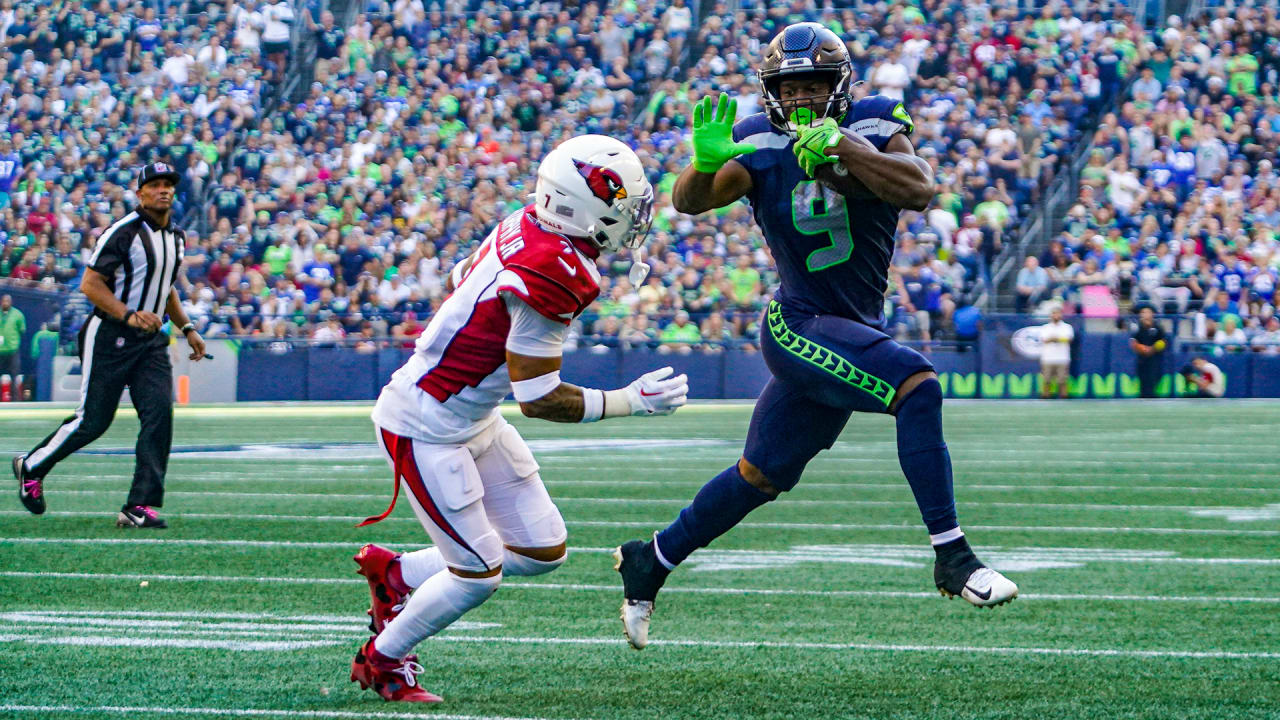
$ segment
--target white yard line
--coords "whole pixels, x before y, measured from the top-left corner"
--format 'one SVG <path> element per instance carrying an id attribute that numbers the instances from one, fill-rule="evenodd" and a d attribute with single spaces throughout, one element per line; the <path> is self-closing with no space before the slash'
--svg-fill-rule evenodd
<path id="1" fill-rule="evenodd" d="M 1151 527 L 1099 526 L 1023 526 L 967 524 L 963 528 L 970 530 L 1009 532 L 1024 532 L 1097 533 L 1109 534 L 1122 533 L 1167 535 L 1210 535 L 1271 537 L 1280 536 L 1280 530 L 1215 529 Z M 890 524 L 832 524 L 776 522 L 742 522 L 735 528 L 820 530 L 835 531 L 858 530 L 879 530 L 921 532 L 920 528 L 914 525 Z M 618 527 L 652 529 L 664 526 L 668 521 L 643 520 L 639 521 L 566 521 L 568 525 L 586 527 Z"/>
<path id="2" fill-rule="evenodd" d="M 984 552 L 1021 555 L 1042 553 L 1059 560 L 1137 564 L 1256 565 L 1280 565 L 1280 558 L 1234 557 L 1181 557 L 1167 551 L 1081 548 L 983 546 Z M 260 548 L 357 550 L 362 543 L 335 541 L 275 541 L 230 539 L 101 538 L 0 537 L 0 544 L 85 545 L 113 545 L 156 546 L 166 548 L 181 546 L 214 547 L 255 547 Z M 929 551 L 915 546 L 880 544 L 861 544 L 811 548 L 800 548 L 820 554 L 848 548 L 869 553 L 882 552 L 887 556 L 917 555 L 922 559 L 932 558 Z M 721 556 L 750 558 L 779 551 L 751 549 L 718 549 L 705 552 Z M 611 554 L 615 548 L 569 545 L 569 554 Z M 384 546 L 394 550 L 411 551 L 421 547 L 399 543 Z M 2 571 L 0 576 L 40 575 L 19 571 Z"/>
<path id="3" fill-rule="evenodd" d="M 349 719 L 389 718 L 395 720 L 546 720 L 539 718 L 518 718 L 432 713 L 423 714 L 345 711 L 327 711 L 305 710 L 197 708 L 138 706 L 28 705 L 4 704 L 0 706 L 0 712 L 27 713 L 120 714 L 126 715 L 143 714 L 170 715 L 206 715 L 230 717 L 264 717 L 309 718 L 342 720 Z"/>
<path id="4" fill-rule="evenodd" d="M 174 575 L 121 573 L 91 573 L 4 571 L 0 576 L 37 579 L 151 581 L 207 583 L 301 584 L 364 585 L 367 581 L 357 578 L 256 577 L 248 576 Z M 936 592 L 783 589 L 763 588 L 690 587 L 670 586 L 663 589 L 662 593 L 700 594 L 733 596 L 748 595 L 821 597 L 854 597 L 908 599 L 935 599 L 939 597 Z M 1099 601 L 1197 603 L 1247 603 L 1280 604 L 1280 596 L 1202 596 L 1118 594 L 1062 594 L 1025 592 L 1018 596 L 1021 601 Z M 507 580 L 502 587 L 510 589 L 607 592 L 618 593 L 621 587 L 614 585 L 547 583 Z M 119 611 L 121 615 L 144 615 L 134 611 Z M 264 613 L 263 618 L 275 617 Z"/>
<path id="5" fill-rule="evenodd" d="M 175 637 L 164 639 L 163 646 L 170 647 L 196 649 L 214 649 L 255 652 L 280 652 L 319 647 L 333 644 L 333 640 L 291 640 L 287 641 L 185 638 Z M 35 636 L 28 634 L 0 634 L 0 643 L 20 642 L 28 644 L 84 646 L 154 648 L 159 644 L 153 637 Z"/>
<path id="6" fill-rule="evenodd" d="M 1175 511 L 1186 512 L 1220 507 L 1226 509 L 1239 509 L 1238 506 L 1141 504 L 1001 502 L 965 501 L 964 506 L 1068 510 L 1107 511 Z M 166 496 L 175 497 L 310 500 L 372 500 L 387 499 L 387 493 L 271 493 L 216 491 L 168 491 Z M 615 505 L 686 505 L 691 501 L 691 497 L 665 498 L 588 497 L 556 496 L 555 502 Z M 915 503 L 907 500 L 849 500 L 837 499 L 827 500 L 786 498 L 779 506 L 858 506 L 915 508 Z M 70 489 L 58 490 L 57 494 L 78 495 L 118 495 L 118 490 L 93 490 Z"/>
<path id="7" fill-rule="evenodd" d="M 1280 530 L 1268 530 L 1225 528 L 1180 528 L 1137 526 L 1055 526 L 966 524 L 964 529 L 1003 532 L 1037 532 L 1126 534 L 1235 536 L 1250 537 L 1280 537 Z M 904 531 L 919 533 L 924 532 L 918 525 L 910 524 L 763 522 L 748 522 L 739 523 L 735 528 L 752 529 L 782 529 L 840 531 Z M 364 518 L 352 516 L 219 513 L 174 513 L 168 517 L 196 520 L 232 520 L 278 522 L 349 522 L 354 524 Z M 617 521 L 565 520 L 568 526 L 653 529 L 663 527 L 671 521 L 664 519 Z M 77 517 L 109 517 L 110 513 L 87 511 L 55 511 L 44 514 L 48 516 Z M 389 517 L 382 522 L 417 522 L 415 518 Z M 28 516 L 25 511 L 0 511 L 0 516 Z"/>
<path id="8" fill-rule="evenodd" d="M 1280 652 L 1195 651 L 1173 650 L 1134 650 L 1112 649 L 1034 647 L 993 647 L 958 645 L 916 645 L 861 643 L 833 643 L 770 641 L 651 640 L 648 644 L 658 646 L 710 648 L 751 649 L 763 647 L 775 649 L 832 650 L 856 650 L 878 652 L 968 653 L 983 654 L 1159 658 L 1209 659 L 1280 659 Z M 441 642 L 586 645 L 626 645 L 622 638 L 569 638 L 501 636 L 460 636 L 438 636 Z"/>
<path id="9" fill-rule="evenodd" d="M 1280 494 L 1280 487 L 1189 486 L 1163 485 L 1074 485 L 1052 484 L 989 484 L 959 483 L 962 491 L 1027 492 L 1055 491 L 1072 492 L 1133 492 L 1137 491 L 1205 493 L 1239 492 Z M 171 478 L 167 481 L 170 487 L 200 486 L 206 484 L 240 484 L 269 485 L 275 483 L 291 485 L 314 485 L 362 482 L 383 487 L 388 479 L 383 472 L 365 477 L 336 475 L 332 477 L 284 476 L 256 477 L 240 473 L 223 473 L 221 477 L 206 475 L 188 478 Z M 628 479 L 623 480 L 543 478 L 544 483 L 550 486 L 651 487 L 674 487 L 696 489 L 702 486 L 710 476 L 685 480 L 650 480 Z M 904 490 L 908 488 L 906 480 L 894 483 L 849 482 L 845 483 L 803 482 L 797 486 L 798 490 L 818 489 L 823 490 Z M 132 478 L 132 474 L 111 474 L 101 473 L 89 478 L 76 478 L 75 484 L 104 484 L 119 485 L 120 481 Z M 618 468 L 599 467 L 600 472 L 616 472 Z M 808 470 L 805 475 L 836 473 Z"/>

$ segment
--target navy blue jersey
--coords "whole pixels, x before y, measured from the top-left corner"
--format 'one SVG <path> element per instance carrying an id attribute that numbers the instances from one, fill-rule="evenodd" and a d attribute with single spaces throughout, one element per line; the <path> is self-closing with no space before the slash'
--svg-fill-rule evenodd
<path id="1" fill-rule="evenodd" d="M 735 158 L 751 174 L 752 188 L 747 197 L 777 264 L 781 282 L 776 298 L 785 305 L 805 313 L 837 315 L 877 328 L 884 327 L 884 295 L 888 282 L 888 270 L 894 247 L 899 208 L 875 198 L 864 200 L 849 199 L 805 176 L 791 150 L 794 140 L 775 129 L 762 112 L 736 123 L 733 133 L 734 141 L 754 144 L 758 151 Z M 912 132 L 912 122 L 899 100 L 872 95 L 855 103 L 840 125 L 858 132 L 882 152 L 894 134 Z"/>

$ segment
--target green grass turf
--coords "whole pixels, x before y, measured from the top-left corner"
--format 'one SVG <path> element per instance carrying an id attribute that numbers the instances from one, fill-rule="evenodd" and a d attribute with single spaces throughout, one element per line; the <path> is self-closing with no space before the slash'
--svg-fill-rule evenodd
<path id="1" fill-rule="evenodd" d="M 80 454 L 64 462 L 46 484 L 51 514 L 31 518 L 13 498 L 0 506 L 0 718 L 212 716 L 218 712 L 281 710 L 279 717 L 361 717 L 389 713 L 510 718 L 1280 718 L 1280 450 L 1274 440 L 1280 403 L 970 402 L 949 404 L 945 414 L 962 520 L 980 553 L 1008 564 L 1024 595 L 1009 606 L 983 611 L 933 595 L 927 540 L 896 460 L 893 423 L 885 417 L 854 416 L 836 448 L 814 461 L 797 490 L 761 510 L 673 576 L 658 605 L 652 638 L 667 642 L 636 653 L 622 644 L 617 614 L 619 595 L 607 548 L 664 526 L 702 483 L 739 456 L 750 407 L 694 406 L 670 418 L 565 426 L 511 418 L 530 441 L 581 440 L 598 443 L 536 450 L 544 478 L 566 518 L 577 553 L 555 575 L 516 579 L 464 621 L 487 624 L 451 630 L 421 646 L 425 686 L 446 696 L 443 706 L 391 706 L 346 681 L 368 597 L 349 557 L 364 541 L 414 549 L 426 540 L 405 503 L 383 524 L 355 530 L 354 520 L 382 511 L 391 491 L 388 468 L 366 448 L 292 449 L 257 457 L 173 455 L 164 512 L 173 526 L 165 532 L 124 532 L 112 526 L 133 466 L 129 454 Z M 176 423 L 175 446 L 282 443 L 372 443 L 366 407 L 349 406 L 182 409 Z M 26 449 L 57 424 L 57 411 L 0 409 L 0 453 Z M 126 410 L 94 449 L 131 448 L 137 421 Z M 175 646 L 184 641 L 240 643 L 239 648 Z M 629 439 L 659 440 L 657 447 L 618 446 Z"/>

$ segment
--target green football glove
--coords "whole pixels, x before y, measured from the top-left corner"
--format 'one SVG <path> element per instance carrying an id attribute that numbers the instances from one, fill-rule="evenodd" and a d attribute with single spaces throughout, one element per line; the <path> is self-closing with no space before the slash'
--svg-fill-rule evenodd
<path id="1" fill-rule="evenodd" d="M 793 151 L 802 169 L 808 177 L 813 177 L 817 166 L 839 162 L 837 157 L 826 154 L 826 150 L 837 145 L 842 137 L 837 121 L 832 118 L 825 118 L 821 124 L 802 130 L 793 147 Z"/>
<path id="2" fill-rule="evenodd" d="M 730 101 L 726 93 L 721 93 L 713 111 L 711 97 L 704 97 L 693 109 L 693 130 L 691 143 L 694 153 L 693 167 L 700 173 L 715 173 L 731 159 L 739 155 L 755 152 L 757 148 L 753 145 L 744 143 L 734 143 L 732 139 L 732 131 L 736 116 L 736 101 Z"/>

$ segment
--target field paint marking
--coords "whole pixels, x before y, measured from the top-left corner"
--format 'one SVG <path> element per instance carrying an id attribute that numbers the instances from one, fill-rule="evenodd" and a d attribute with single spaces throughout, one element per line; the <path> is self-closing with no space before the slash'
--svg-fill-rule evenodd
<path id="1" fill-rule="evenodd" d="M 997 647 L 942 645 L 938 646 L 864 643 L 830 643 L 779 641 L 650 640 L 648 644 L 657 646 L 750 649 L 764 647 L 778 649 L 851 650 L 890 652 L 928 652 L 1029 655 L 1114 657 L 1212 659 L 1280 659 L 1280 652 L 1193 651 L 1173 650 L 1132 650 L 1108 649 L 1032 647 Z M 440 642 L 471 642 L 527 644 L 606 645 L 625 645 L 626 641 L 620 638 L 565 638 L 498 636 L 438 636 Z"/>
<path id="2" fill-rule="evenodd" d="M 1073 533 L 1185 535 L 1268 537 L 1280 536 L 1280 530 L 1269 530 L 1222 528 L 1177 528 L 1138 526 L 1050 526 L 965 524 L 966 529 L 1003 532 L 1022 532 L 1027 531 Z M 734 527 L 748 529 L 787 529 L 837 531 L 859 530 L 922 532 L 918 526 L 903 524 L 847 523 L 743 522 Z M 170 517 L 198 520 L 211 519 L 280 522 L 357 522 L 361 519 L 355 516 L 299 515 L 216 513 L 174 513 Z M 566 525 L 580 527 L 602 527 L 650 529 L 666 525 L 670 520 L 648 520 L 614 521 L 566 520 Z M 89 511 L 55 511 L 44 514 L 50 516 L 77 517 L 103 517 L 105 513 Z M 0 511 L 0 516 L 30 516 L 26 511 Z M 417 522 L 416 518 L 390 517 L 382 522 Z M 0 542 L 22 542 L 21 538 L 0 538 Z"/>
<path id="3" fill-rule="evenodd" d="M 808 545 L 793 546 L 786 550 L 728 549 L 706 550 L 695 555 L 688 561 L 694 570 L 753 569 L 781 567 L 802 562 L 838 562 L 906 567 L 920 567 L 920 563 L 910 561 L 932 559 L 930 552 L 915 545 L 864 543 L 858 544 Z M 1245 565 L 1280 565 L 1280 558 L 1218 557 L 1182 557 L 1173 551 L 1104 548 L 984 546 L 984 556 L 1010 571 L 1077 567 L 1089 562 L 1149 564 Z M 17 544 L 201 546 L 264 547 L 352 550 L 358 543 L 337 541 L 323 542 L 273 541 L 226 539 L 90 538 L 0 537 L 0 542 Z M 569 554 L 612 554 L 614 547 L 569 546 Z M 422 547 L 396 544 L 385 547 L 406 552 Z M 13 572 L 0 572 L 0 576 L 13 575 Z"/>
<path id="4" fill-rule="evenodd" d="M 1043 491 L 1091 492 L 1104 491 L 1122 491 L 1126 492 L 1143 491 L 1174 492 L 1247 492 L 1280 493 L 1280 487 L 1237 487 L 1142 485 L 1053 485 L 977 484 L 963 483 L 959 486 L 965 491 L 996 491 L 1000 492 Z M 570 485 L 617 487 L 664 486 L 701 487 L 703 480 L 672 481 L 550 479 L 542 478 L 547 486 Z M 909 487 L 905 481 L 897 483 L 801 483 L 797 489 L 878 490 L 901 490 Z M 253 482 L 256 478 L 238 478 L 210 482 Z M 288 482 L 288 478 L 271 478 L 272 482 Z M 121 474 L 120 479 L 132 478 L 132 474 L 126 475 Z M 312 480 L 310 482 L 333 482 L 333 480 Z"/>
<path id="5" fill-rule="evenodd" d="M 1055 503 L 968 501 L 965 506 L 1069 510 L 1108 511 L 1170 511 L 1189 512 L 1211 509 L 1201 505 Z M 169 491 L 166 495 L 213 498 L 217 497 L 324 500 L 362 500 L 385 499 L 386 493 L 363 494 L 337 493 L 266 493 L 215 491 Z M 554 501 L 616 505 L 684 505 L 690 503 L 690 498 L 613 498 L 558 496 Z M 786 499 L 784 506 L 820 506 L 824 505 L 890 507 L 915 507 L 914 502 L 905 500 L 846 500 Z M 78 495 L 115 495 L 117 490 L 90 490 L 73 489 L 57 491 L 61 494 Z M 1225 512 L 1239 513 L 1258 512 L 1258 508 L 1221 506 L 1215 509 Z M 1274 505 L 1275 510 L 1268 510 L 1260 519 L 1280 518 L 1280 505 Z"/>
<path id="6" fill-rule="evenodd" d="M 754 649 L 857 650 L 875 652 L 929 652 L 1024 655 L 1205 659 L 1280 659 L 1280 652 L 1148 650 L 1030 647 L 941 646 L 864 643 L 826 643 L 787 641 L 650 640 L 652 646 Z M 81 646 L 134 647 L 154 647 L 163 643 L 151 638 L 73 636 L 69 637 L 26 637 L 18 635 L 0 635 L 0 642 Z M 442 635 L 436 638 L 436 642 L 499 643 L 549 645 L 625 645 L 625 640 L 609 638 L 554 638 L 542 637 Z M 162 641 L 165 646 L 187 648 L 272 651 L 301 649 L 331 644 L 336 641 L 254 642 L 175 639 Z"/>
<path id="7" fill-rule="evenodd" d="M 179 582 L 218 582 L 276 584 L 366 584 L 366 580 L 342 578 L 258 577 L 246 576 L 158 575 L 128 574 L 40 572 L 7 571 L 0 573 L 0 577 L 6 577 L 111 580 L 165 580 Z M 934 599 L 939 597 L 936 592 L 837 590 L 825 590 L 667 586 L 662 593 L 708 594 L 715 595 L 756 595 Z M 1180 596 L 1109 594 L 1061 594 L 1020 592 L 1019 600 L 1208 603 L 1247 603 L 1280 604 L 1280 596 Z M 621 588 L 615 585 L 545 583 L 507 580 L 502 587 L 516 589 L 594 591 L 617 593 Z"/>
<path id="8" fill-rule="evenodd" d="M 867 544 L 847 544 L 843 545 L 798 545 L 785 550 L 736 551 L 732 550 L 705 550 L 691 556 L 686 562 L 695 571 L 756 570 L 784 568 L 806 563 L 834 563 L 904 567 L 928 567 L 933 556 L 930 550 L 911 545 Z M 1079 568 L 1091 563 L 1172 564 L 1218 565 L 1223 564 L 1258 565 L 1280 565 L 1280 558 L 1183 558 L 1173 551 L 1090 548 L 1002 548 L 997 546 L 984 549 L 983 554 L 989 564 L 997 570 L 1009 572 L 1029 572 L 1038 570 Z"/>
<path id="9" fill-rule="evenodd" d="M 678 587 L 664 586 L 662 593 L 673 593 L 725 595 L 761 595 L 829 597 L 908 598 L 932 599 L 940 597 L 937 592 L 837 590 L 767 589 L 756 588 Z M 1110 594 L 1064 594 L 1020 592 L 1018 599 L 1037 601 L 1097 601 L 1201 603 L 1249 603 L 1280 604 L 1280 597 L 1248 596 L 1177 596 Z M 513 582 L 509 587 L 531 589 L 618 592 L 620 588 L 614 585 L 568 584 L 523 582 Z"/>
<path id="10" fill-rule="evenodd" d="M 1201 517 L 1221 518 L 1233 522 L 1263 521 L 1280 520 L 1280 504 L 1271 504 L 1258 508 L 1236 507 L 1218 507 L 1196 508 L 1191 510 L 1191 515 Z"/>
<path id="11" fill-rule="evenodd" d="M 1212 535 L 1268 537 L 1280 536 L 1280 530 L 1214 529 L 1147 527 L 1101 526 L 1021 526 L 966 524 L 965 529 L 1004 532 L 1020 532 L 1027 531 L 1073 533 L 1123 533 L 1169 535 Z M 914 525 L 880 524 L 831 524 L 775 522 L 742 522 L 734 528 L 820 530 L 836 531 L 855 530 L 889 530 L 921 532 L 920 528 Z M 569 526 L 598 527 L 618 527 L 650 529 L 664 525 L 667 521 L 659 520 L 641 521 L 565 521 Z"/>
<path id="12" fill-rule="evenodd" d="M 1057 491 L 1080 492 L 1117 491 L 1129 492 L 1138 491 L 1203 493 L 1238 492 L 1267 493 L 1280 494 L 1280 487 L 1241 487 L 1137 485 L 969 484 L 964 482 L 961 488 L 965 491 L 1020 492 Z M 263 484 L 280 483 L 297 485 L 366 482 L 383 482 L 386 478 L 380 466 L 378 475 L 319 478 L 313 477 L 294 477 L 275 475 L 271 477 L 253 477 L 237 472 L 222 472 L 223 477 L 211 477 L 220 473 L 206 473 L 198 478 L 172 478 L 167 482 L 172 486 L 178 486 L 227 483 Z M 705 479 L 677 480 L 604 480 L 560 479 L 543 477 L 543 483 L 550 486 L 653 487 L 673 487 L 700 488 Z M 798 489 L 846 490 L 901 490 L 909 487 L 905 481 L 895 483 L 864 483 L 860 482 L 838 483 L 802 483 Z M 97 483 L 118 485 L 120 480 L 131 479 L 133 473 L 100 473 L 91 478 L 76 478 L 76 484 Z M 806 470 L 806 475 L 826 473 L 835 474 L 831 471 Z M 606 469 L 616 473 L 618 467 Z"/>
<path id="13" fill-rule="evenodd" d="M 257 583 L 304 584 L 367 584 L 367 580 L 346 578 L 271 577 L 149 574 L 127 573 L 105 573 L 34 571 L 2 571 L 0 575 L 6 577 L 105 580 L 133 580 L 191 582 L 248 582 Z"/>
<path id="14" fill-rule="evenodd" d="M 75 636 L 53 637 L 38 637 L 10 634 L 0 634 L 0 643 L 17 643 L 51 645 L 153 648 L 159 646 L 180 648 L 213 649 L 252 652 L 277 652 L 319 647 L 337 644 L 343 641 L 327 640 L 261 641 L 253 640 L 215 640 L 192 638 L 158 638 Z"/>
<path id="15" fill-rule="evenodd" d="M 341 548 L 355 552 L 363 544 L 358 542 L 320 541 L 275 541 L 196 539 L 122 538 L 53 538 L 31 537 L 9 537 L 0 539 L 0 543 L 31 544 L 104 545 L 154 545 L 177 546 L 210 546 L 227 545 L 241 547 L 269 547 L 315 549 Z M 45 513 L 51 515 L 68 513 Z M 102 513 L 90 513 L 97 516 Z"/>
<path id="16" fill-rule="evenodd" d="M 539 718 L 512 718 L 496 716 L 480 716 L 432 713 L 425 714 L 340 711 L 254 709 L 189 708 L 124 706 L 26 705 L 6 704 L 0 706 L 0 711 L 12 712 L 41 713 L 61 712 L 72 713 L 150 714 L 171 715 L 203 715 L 249 717 L 284 717 L 288 718 L 349 719 L 389 718 L 395 720 L 416 720 L 420 719 L 447 720 L 546 720 Z"/>
<path id="17" fill-rule="evenodd" d="M 226 614 L 98 612 L 85 610 L 73 611 L 33 610 L 0 613 L 0 642 L 113 647 L 156 647 L 218 649 L 245 652 L 275 652 L 345 644 L 355 638 L 367 635 L 366 624 L 356 616 L 344 617 L 335 622 L 319 622 L 312 620 L 291 621 L 267 614 L 256 616 L 235 612 L 231 618 L 217 616 Z M 451 626 L 451 630 L 488 630 L 502 626 L 494 623 L 461 622 Z"/>

